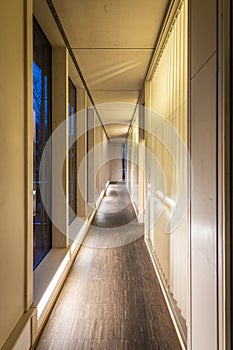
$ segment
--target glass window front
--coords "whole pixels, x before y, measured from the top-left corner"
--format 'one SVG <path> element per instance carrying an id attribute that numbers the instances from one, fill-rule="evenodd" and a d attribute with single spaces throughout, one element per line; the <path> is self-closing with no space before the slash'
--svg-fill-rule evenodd
<path id="1" fill-rule="evenodd" d="M 69 213 L 69 222 L 71 223 L 75 217 L 77 210 L 77 147 L 75 141 L 69 149 L 69 205 L 71 209 Z M 68 112 L 69 116 L 68 127 L 69 138 L 71 142 L 76 139 L 76 89 L 74 85 L 69 78 L 69 97 Z"/>
<path id="2" fill-rule="evenodd" d="M 122 144 L 122 180 L 125 181 L 126 177 L 126 161 L 125 163 L 126 153 L 125 144 Z"/>
<path id="3" fill-rule="evenodd" d="M 47 39 L 36 21 L 34 19 L 33 28 L 33 107 L 34 129 L 34 146 L 33 159 L 34 163 L 33 172 L 33 197 L 34 207 L 33 226 L 34 230 L 33 243 L 33 266 L 36 267 L 51 248 L 51 222 L 44 208 L 40 194 L 40 185 L 43 186 L 47 194 L 46 199 L 51 206 L 51 159 L 49 159 L 39 180 L 39 171 L 40 163 L 44 148 L 51 134 L 51 109 L 50 105 L 51 97 L 51 47 Z"/>

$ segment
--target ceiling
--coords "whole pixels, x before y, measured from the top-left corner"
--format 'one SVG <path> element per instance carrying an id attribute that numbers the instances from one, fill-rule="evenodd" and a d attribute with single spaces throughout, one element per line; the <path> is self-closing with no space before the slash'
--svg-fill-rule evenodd
<path id="1" fill-rule="evenodd" d="M 122 112 L 122 110 L 109 111 L 109 106 L 97 105 L 112 102 L 119 102 L 135 104 L 137 103 L 160 29 L 167 11 L 170 0 L 65 0 L 54 0 L 53 3 L 80 68 L 104 124 L 115 122 L 127 123 L 125 125 L 121 124 L 121 128 L 117 125 L 104 125 L 110 138 L 114 137 L 125 136 L 134 110 L 133 105 Z"/>

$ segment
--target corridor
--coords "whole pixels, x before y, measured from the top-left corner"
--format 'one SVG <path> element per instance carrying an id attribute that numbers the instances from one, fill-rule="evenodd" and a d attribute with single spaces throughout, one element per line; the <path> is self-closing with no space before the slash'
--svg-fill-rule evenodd
<path id="1" fill-rule="evenodd" d="M 104 197 L 90 229 L 53 310 L 36 349 L 40 350 L 109 349 L 134 349 L 175 350 L 181 348 L 174 328 L 147 249 L 142 236 L 142 226 L 136 222 L 136 216 L 127 191 L 125 184 L 121 183 L 110 184 Z M 119 211 L 120 207 L 125 210 Z"/>
<path id="2" fill-rule="evenodd" d="M 0 2 L 0 188 L 0 350 L 79 350 L 88 349 L 229 350 L 233 349 L 233 149 L 233 0 L 16 0 Z"/>

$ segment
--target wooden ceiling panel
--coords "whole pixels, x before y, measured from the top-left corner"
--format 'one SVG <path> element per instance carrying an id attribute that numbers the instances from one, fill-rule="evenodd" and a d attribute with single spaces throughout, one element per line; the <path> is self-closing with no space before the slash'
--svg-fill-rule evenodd
<path id="1" fill-rule="evenodd" d="M 131 103 L 136 104 L 139 96 L 140 91 L 132 91 L 124 90 L 126 91 L 119 90 L 121 91 L 113 90 L 92 90 L 90 91 L 96 104 L 97 105 L 105 103 L 114 102 Z"/>
<path id="2" fill-rule="evenodd" d="M 153 50 L 109 50 L 73 50 L 83 74 L 88 84 L 89 89 L 94 90 L 141 90 L 143 82 Z"/>
<path id="3" fill-rule="evenodd" d="M 131 48 L 153 48 L 164 16 L 169 2 L 168 0 L 146 0 L 142 1 L 136 0 L 61 0 L 53 0 L 54 4 L 70 40 L 71 47 L 76 48 L 120 48 L 124 47 Z"/>

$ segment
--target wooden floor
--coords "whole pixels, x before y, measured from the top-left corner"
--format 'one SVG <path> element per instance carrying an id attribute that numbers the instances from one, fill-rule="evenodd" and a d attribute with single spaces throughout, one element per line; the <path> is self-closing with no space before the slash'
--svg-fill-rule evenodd
<path id="1" fill-rule="evenodd" d="M 119 247 L 103 249 L 88 245 L 82 247 L 75 262 L 42 335 L 37 347 L 38 350 L 98 349 L 104 350 L 109 349 L 139 349 L 172 350 L 181 349 L 152 264 L 142 236 L 137 240 Z M 99 217 L 97 214 L 95 225 L 90 232 L 91 237 L 95 235 L 95 229 L 101 226 Z M 103 200 L 111 204 L 111 190 Z M 135 215 L 130 207 L 129 215 L 135 221 Z M 120 185 L 120 191 L 127 195 L 124 185 Z M 104 222 L 104 213 L 101 214 Z M 98 229 L 96 235 L 100 235 Z M 118 227 L 119 232 L 122 229 Z"/>

